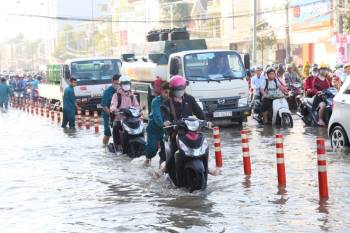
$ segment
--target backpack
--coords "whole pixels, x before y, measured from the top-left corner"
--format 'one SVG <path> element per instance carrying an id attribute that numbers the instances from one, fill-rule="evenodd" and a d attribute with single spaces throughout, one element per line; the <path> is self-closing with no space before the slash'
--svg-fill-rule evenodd
<path id="1" fill-rule="evenodd" d="M 117 105 L 117 109 L 119 109 L 121 105 L 122 100 L 122 96 L 121 93 L 118 92 L 117 95 L 118 104 Z M 132 102 L 134 102 L 134 95 L 131 95 L 130 97 Z"/>
<path id="2" fill-rule="evenodd" d="M 266 83 L 264 91 L 266 91 L 268 89 L 268 85 L 269 81 L 270 80 L 266 79 Z M 275 77 L 274 81 L 276 85 L 276 88 L 278 88 L 277 81 Z"/>

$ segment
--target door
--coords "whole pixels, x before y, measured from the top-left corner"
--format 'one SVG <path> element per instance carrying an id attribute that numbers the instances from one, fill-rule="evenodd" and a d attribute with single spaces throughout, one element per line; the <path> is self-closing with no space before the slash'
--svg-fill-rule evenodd
<path id="1" fill-rule="evenodd" d="M 349 136 L 350 130 L 350 121 L 348 120 L 350 116 L 350 83 L 349 81 L 344 84 L 345 85 L 347 85 L 344 90 L 343 93 L 341 93 L 337 99 L 337 107 L 339 107 L 340 108 L 336 110 L 341 113 L 342 121 L 341 123 L 344 125 L 345 129 Z"/>

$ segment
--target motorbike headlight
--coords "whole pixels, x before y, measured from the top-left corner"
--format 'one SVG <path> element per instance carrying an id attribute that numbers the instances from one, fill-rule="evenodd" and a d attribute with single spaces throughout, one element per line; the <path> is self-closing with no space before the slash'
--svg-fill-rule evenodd
<path id="1" fill-rule="evenodd" d="M 248 98 L 246 97 L 242 98 L 240 98 L 238 103 L 238 107 L 243 107 L 248 105 Z"/>

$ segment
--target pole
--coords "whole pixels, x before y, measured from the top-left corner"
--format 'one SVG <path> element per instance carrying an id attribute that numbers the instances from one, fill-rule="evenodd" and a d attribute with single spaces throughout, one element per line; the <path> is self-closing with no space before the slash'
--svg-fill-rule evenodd
<path id="1" fill-rule="evenodd" d="M 284 155 L 283 136 L 282 134 L 276 134 L 276 157 L 277 167 L 278 185 L 281 187 L 285 187 L 286 185 L 286 179 L 285 166 Z"/>
<path id="2" fill-rule="evenodd" d="M 325 146 L 325 140 L 322 138 L 317 138 L 317 154 L 318 174 L 319 192 L 319 196 L 321 200 L 326 200 L 329 198 L 328 191 L 328 184 L 327 173 L 326 164 L 325 151 L 326 153 Z"/>
<path id="3" fill-rule="evenodd" d="M 257 63 L 257 56 L 256 52 L 257 48 L 256 41 L 257 43 L 257 0 L 253 0 L 253 12 L 254 10 L 253 17 L 253 64 L 256 65 Z"/>
<path id="4" fill-rule="evenodd" d="M 338 10 L 338 16 L 339 14 L 338 23 L 338 30 L 339 34 L 343 34 L 343 13 Z M 338 0 L 339 2 L 338 1 L 338 6 L 342 8 L 344 7 L 344 0 Z"/>
<path id="5" fill-rule="evenodd" d="M 219 127 L 214 127 L 213 129 L 213 133 L 214 143 L 215 153 L 216 167 L 222 167 L 222 160 L 221 145 L 221 141 Z"/>
<path id="6" fill-rule="evenodd" d="M 94 56 L 96 56 L 96 50 L 95 35 L 95 30 L 94 15 L 94 0 L 91 0 L 91 8 L 92 24 L 92 36 L 93 46 L 94 52 Z"/>
<path id="7" fill-rule="evenodd" d="M 246 130 L 242 130 L 241 133 L 241 140 L 242 146 L 243 160 L 244 170 L 244 174 L 250 176 L 251 174 L 251 165 L 250 158 L 249 147 L 248 131 Z"/>
<path id="8" fill-rule="evenodd" d="M 286 8 L 285 6 L 286 14 L 286 63 L 290 63 L 291 61 L 291 51 L 290 38 L 289 21 L 289 0 L 286 0 Z"/>
<path id="9" fill-rule="evenodd" d="M 170 27 L 172 30 L 173 26 L 173 6 L 174 5 L 170 4 L 170 11 L 171 17 L 170 15 L 171 19 L 171 27 Z"/>

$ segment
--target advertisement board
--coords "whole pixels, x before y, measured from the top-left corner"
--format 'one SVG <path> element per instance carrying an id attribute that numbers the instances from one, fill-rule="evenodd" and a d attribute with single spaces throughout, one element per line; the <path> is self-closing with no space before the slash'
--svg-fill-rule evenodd
<path id="1" fill-rule="evenodd" d="M 332 19 L 331 14 L 332 9 L 331 4 L 331 0 L 291 0 L 290 3 L 291 11 L 290 9 L 291 24 L 293 31 L 304 30 L 311 31 L 318 30 L 321 28 L 330 27 Z"/>

